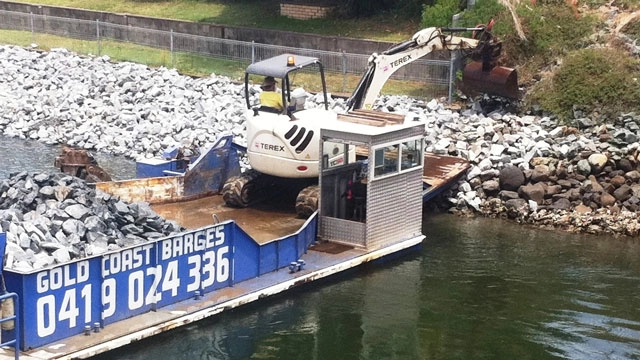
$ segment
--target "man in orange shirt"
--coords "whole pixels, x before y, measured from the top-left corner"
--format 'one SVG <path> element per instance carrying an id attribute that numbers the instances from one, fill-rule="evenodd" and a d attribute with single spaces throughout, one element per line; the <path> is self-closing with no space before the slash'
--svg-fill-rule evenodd
<path id="1" fill-rule="evenodd" d="M 276 82 L 274 78 L 275 77 L 267 76 L 261 86 L 262 91 L 259 98 L 261 106 L 272 108 L 277 110 L 281 112 L 284 108 L 282 100 L 282 94 L 276 92 Z"/>

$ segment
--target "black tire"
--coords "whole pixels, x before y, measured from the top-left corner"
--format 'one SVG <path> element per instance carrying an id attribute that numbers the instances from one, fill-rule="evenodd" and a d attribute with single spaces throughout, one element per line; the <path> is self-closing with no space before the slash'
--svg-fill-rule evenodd
<path id="1" fill-rule="evenodd" d="M 319 185 L 314 185 L 303 188 L 298 194 L 295 207 L 297 216 L 301 218 L 307 218 L 313 214 L 318 208 L 319 189 Z"/>
<path id="2" fill-rule="evenodd" d="M 249 170 L 238 176 L 233 176 L 226 181 L 223 187 L 222 193 L 223 199 L 228 206 L 242 208 L 248 206 L 253 199 L 252 198 L 255 188 L 255 181 L 259 174 L 259 173 L 253 170 Z"/>

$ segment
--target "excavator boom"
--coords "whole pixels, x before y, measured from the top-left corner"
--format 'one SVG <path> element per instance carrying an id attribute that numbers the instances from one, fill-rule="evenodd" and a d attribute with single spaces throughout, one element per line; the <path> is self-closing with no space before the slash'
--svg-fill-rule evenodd
<path id="1" fill-rule="evenodd" d="M 477 71 L 477 64 L 473 66 L 471 71 L 465 72 L 469 81 L 468 89 L 517 99 L 517 74 L 514 69 L 507 68 L 494 65 L 495 60 L 500 54 L 500 43 L 497 43 L 485 26 L 476 28 L 427 28 L 418 32 L 409 40 L 398 44 L 380 54 L 375 53 L 371 55 L 368 61 L 368 68 L 347 103 L 349 110 L 362 109 L 371 109 L 382 88 L 389 78 L 399 69 L 434 51 L 441 50 L 468 50 L 474 52 L 471 59 L 481 59 L 480 71 Z M 481 35 L 477 39 L 454 36 L 453 32 L 472 31 Z"/>

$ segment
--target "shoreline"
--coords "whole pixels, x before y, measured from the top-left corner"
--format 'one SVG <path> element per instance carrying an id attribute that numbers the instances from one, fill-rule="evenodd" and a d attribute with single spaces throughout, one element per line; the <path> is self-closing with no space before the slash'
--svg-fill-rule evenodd
<path id="1" fill-rule="evenodd" d="M 640 232 L 640 224 L 634 218 L 640 207 L 640 185 L 639 160 L 640 116 L 624 113 L 608 125 L 601 125 L 576 111 L 575 127 L 566 126 L 547 116 L 509 114 L 499 102 L 495 111 L 483 116 L 479 100 L 460 110 L 450 110 L 435 99 L 427 102 L 403 96 L 383 96 L 378 99 L 378 110 L 404 114 L 407 120 L 424 122 L 426 151 L 438 154 L 458 156 L 470 160 L 471 167 L 466 176 L 442 196 L 439 206 L 448 206 L 453 213 L 472 213 L 490 217 L 505 217 L 518 222 L 556 228 L 563 231 L 634 236 Z M 164 68 L 155 69 L 132 63 L 111 63 L 108 57 L 83 57 L 63 49 L 46 52 L 34 51 L 13 46 L 0 47 L 0 109 L 0 131 L 6 136 L 33 139 L 51 144 L 58 143 L 95 151 L 135 158 L 158 156 L 167 146 L 202 147 L 212 142 L 219 133 L 232 132 L 239 144 L 244 144 L 244 104 L 242 86 L 225 77 L 213 76 L 195 79 Z M 346 110 L 345 99 L 331 99 L 330 107 L 339 112 Z M 319 106 L 313 94 L 306 101 L 308 107 Z"/>

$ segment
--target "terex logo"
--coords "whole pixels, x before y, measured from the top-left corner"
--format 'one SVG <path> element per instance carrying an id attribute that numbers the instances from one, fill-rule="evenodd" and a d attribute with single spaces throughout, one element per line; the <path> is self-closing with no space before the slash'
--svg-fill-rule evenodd
<path id="1" fill-rule="evenodd" d="M 284 146 L 280 145 L 267 144 L 265 143 L 256 142 L 254 146 L 259 149 L 261 149 L 271 151 L 283 152 L 285 151 Z"/>
<path id="2" fill-rule="evenodd" d="M 394 68 L 412 59 L 411 55 L 407 55 L 405 56 L 392 62 L 391 63 L 391 67 Z"/>

